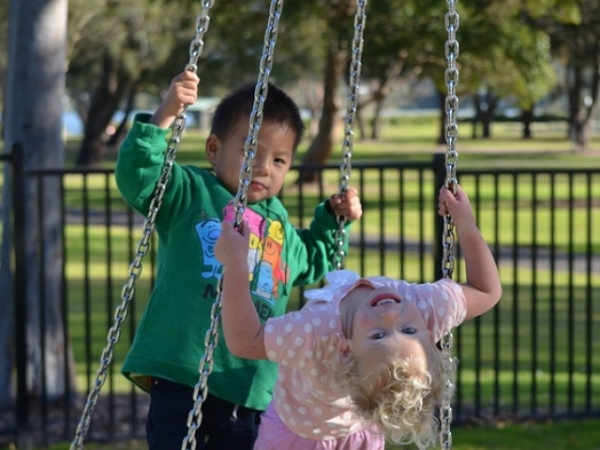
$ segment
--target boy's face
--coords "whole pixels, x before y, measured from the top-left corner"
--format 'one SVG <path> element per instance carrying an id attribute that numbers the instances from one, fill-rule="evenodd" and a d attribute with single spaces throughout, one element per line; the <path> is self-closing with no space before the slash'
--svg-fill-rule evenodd
<path id="1" fill-rule="evenodd" d="M 263 121 L 258 136 L 257 150 L 253 159 L 252 180 L 248 187 L 248 203 L 255 203 L 276 196 L 282 188 L 285 177 L 293 163 L 294 145 L 296 136 L 293 130 L 276 123 Z M 220 137 L 210 135 L 206 143 L 206 152 L 209 161 L 212 165 L 218 180 L 235 196 L 238 190 L 240 169 L 244 161 L 244 149 L 249 130 L 248 119 L 244 118 L 239 121 L 229 135 Z"/>
<path id="2" fill-rule="evenodd" d="M 380 363 L 395 358 L 412 357 L 425 363 L 428 359 L 428 350 L 433 344 L 428 330 L 422 316 L 414 303 L 402 300 L 395 291 L 387 287 L 375 288 L 363 285 L 354 289 L 349 293 L 344 301 L 350 301 L 354 298 L 360 302 L 353 319 L 351 336 L 348 340 L 348 348 L 351 353 L 360 360 L 363 367 L 377 367 Z"/>

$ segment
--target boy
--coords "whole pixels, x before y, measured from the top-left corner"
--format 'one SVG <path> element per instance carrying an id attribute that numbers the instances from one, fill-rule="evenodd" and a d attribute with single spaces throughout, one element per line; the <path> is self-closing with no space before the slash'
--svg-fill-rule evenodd
<path id="1" fill-rule="evenodd" d="M 156 223 L 159 242 L 157 279 L 123 367 L 123 374 L 150 393 L 151 401 L 147 424 L 149 450 L 179 449 L 188 431 L 187 418 L 193 403 L 193 388 L 198 380 L 198 364 L 204 352 L 204 336 L 210 324 L 210 314 L 222 268 L 214 254 L 214 245 L 220 233 L 222 219 L 231 219 L 234 214 L 231 202 L 238 188 L 239 171 L 244 160 L 244 144 L 248 134 L 248 122 L 254 99 L 254 86 L 247 86 L 225 98 L 216 109 L 210 136 L 206 139 L 205 152 L 213 171 L 175 164 Z M 274 86 L 270 86 L 263 110 L 263 119 L 253 163 L 253 178 L 248 188 L 248 204 L 243 216 L 250 229 L 250 248 L 247 256 L 249 269 L 247 278 L 252 294 L 253 303 L 261 320 L 284 314 L 292 286 L 315 283 L 331 269 L 336 246 L 334 238 L 338 226 L 335 215 L 344 215 L 350 221 L 360 218 L 362 209 L 355 190 L 351 189 L 341 196 L 335 195 L 317 207 L 309 229 L 297 230 L 288 222 L 287 212 L 277 198 L 304 130 L 297 106 L 287 95 Z M 209 394 L 202 407 L 203 420 L 196 438 L 199 449 L 252 449 L 260 416 L 270 401 L 276 375 L 276 364 L 266 361 L 252 361 L 234 357 L 221 342 L 215 350 L 213 371 L 208 381 Z M 163 102 L 152 116 L 138 115 L 120 150 L 116 170 L 117 185 L 124 199 L 140 213 L 146 214 L 164 161 L 165 140 L 169 126 L 186 105 L 196 102 L 199 79 L 194 72 L 185 71 L 174 78 Z"/>

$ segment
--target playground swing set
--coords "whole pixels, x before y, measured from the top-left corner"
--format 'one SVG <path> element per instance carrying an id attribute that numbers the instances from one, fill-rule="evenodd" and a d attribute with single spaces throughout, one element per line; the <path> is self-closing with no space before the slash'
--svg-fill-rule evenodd
<path id="1" fill-rule="evenodd" d="M 164 162 L 143 227 L 142 237 L 138 242 L 134 259 L 130 265 L 128 278 L 122 289 L 120 305 L 116 309 L 113 326 L 108 330 L 107 344 L 102 352 L 96 378 L 89 393 L 70 448 L 74 450 L 82 449 L 99 395 L 108 373 L 113 357 L 114 347 L 120 338 L 121 326 L 127 317 L 130 303 L 133 298 L 136 281 L 142 272 L 142 261 L 149 249 L 151 236 L 154 232 L 156 218 L 159 212 L 185 125 L 187 108 L 183 109 L 171 126 L 171 135 L 166 149 Z M 283 7 L 283 0 L 271 0 L 253 105 L 249 120 L 249 133 L 244 146 L 245 159 L 239 174 L 238 191 L 233 201 L 235 207 L 234 226 L 239 228 L 247 202 L 247 190 L 252 178 L 253 160 L 262 121 L 263 105 L 268 93 L 269 76 L 271 72 L 280 19 Z M 456 62 L 459 52 L 459 46 L 456 35 L 459 25 L 459 16 L 456 10 L 456 0 L 447 0 L 448 10 L 445 16 L 446 35 L 445 54 L 447 61 L 445 80 L 447 91 L 445 102 L 446 122 L 446 168 L 445 187 L 454 191 L 457 184 L 456 173 L 458 158 L 456 143 L 458 135 L 457 117 L 459 101 L 456 92 L 459 74 Z M 349 189 L 354 129 L 361 69 L 367 0 L 358 0 L 354 20 L 354 32 L 348 82 L 349 89 L 345 119 L 340 170 L 339 194 Z M 221 305 L 221 278 L 217 290 L 217 295 L 211 310 L 211 324 L 204 338 L 205 351 L 199 362 L 199 378 L 193 391 L 194 403 L 187 420 L 188 434 L 182 438 L 182 450 L 196 449 L 195 433 L 202 422 L 201 407 L 208 393 L 207 380 L 212 371 L 212 353 L 218 343 Z M 210 12 L 215 0 L 203 0 L 201 10 L 196 19 L 196 34 L 189 46 L 189 61 L 184 69 L 198 73 L 197 64 L 204 47 L 204 37 L 210 25 Z M 440 429 L 440 447 L 444 450 L 452 449 L 452 436 L 451 432 L 452 412 L 451 406 L 453 387 L 450 374 L 446 374 L 446 393 L 439 411 Z M 442 272 L 444 277 L 451 278 L 454 270 L 455 240 L 454 228 L 450 215 L 445 215 L 444 220 L 443 235 Z M 344 248 L 347 238 L 344 227 L 346 219 L 339 215 L 337 219 L 339 226 L 335 236 L 337 249 L 334 257 L 334 267 L 338 270 L 343 268 L 345 257 Z M 451 359 L 452 335 L 449 331 L 439 344 L 441 350 Z"/>

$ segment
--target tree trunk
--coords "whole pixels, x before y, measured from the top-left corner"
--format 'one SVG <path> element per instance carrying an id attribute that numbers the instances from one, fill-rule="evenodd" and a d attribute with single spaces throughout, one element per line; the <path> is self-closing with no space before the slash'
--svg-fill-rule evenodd
<path id="1" fill-rule="evenodd" d="M 356 126 L 359 131 L 359 135 L 358 137 L 361 141 L 365 139 L 367 135 L 366 130 L 366 126 L 363 115 L 363 111 L 364 109 L 362 104 L 358 103 L 357 102 L 356 109 L 356 116 L 355 118 L 356 122 Z"/>
<path id="2" fill-rule="evenodd" d="M 532 134 L 531 125 L 533 121 L 533 106 L 525 110 L 522 110 L 522 116 L 521 116 L 523 128 L 522 137 L 524 139 L 532 139 Z"/>
<path id="3" fill-rule="evenodd" d="M 365 106 L 371 103 L 374 103 L 374 113 L 371 132 L 371 139 L 378 140 L 380 136 L 381 124 L 382 119 L 381 114 L 383 110 L 385 100 L 391 92 L 396 91 L 397 87 L 400 83 L 405 68 L 404 59 L 399 55 L 397 59 L 390 64 L 385 65 L 376 71 L 377 75 L 375 78 L 377 85 L 370 99 L 360 105 Z"/>
<path id="4" fill-rule="evenodd" d="M 572 64 L 567 67 L 566 75 L 567 79 L 568 97 L 569 101 L 568 116 L 569 125 L 568 132 L 568 138 L 574 143 L 576 142 L 579 124 L 578 119 L 580 112 L 580 97 L 582 89 L 582 76 L 581 69 L 577 64 Z"/>
<path id="5" fill-rule="evenodd" d="M 67 0 L 13 0 L 10 5 L 9 60 L 7 83 L 6 116 L 4 142 L 9 149 L 16 142 L 22 144 L 26 168 L 55 168 L 64 166 L 64 144 L 62 140 L 62 99 L 64 94 L 67 5 Z M 55 178 L 44 180 L 38 185 L 33 177 L 25 177 L 25 228 L 17 231 L 26 234 L 26 265 L 27 297 L 14 300 L 25 303 L 27 311 L 27 392 L 34 397 L 45 396 L 49 401 L 64 396 L 66 386 L 74 386 L 74 374 L 71 351 L 64 340 L 64 327 L 62 311 L 62 241 L 61 200 L 59 180 Z M 0 327 L 1 340 L 0 405 L 11 403 L 11 393 L 6 388 L 6 382 L 12 375 L 7 369 L 14 370 L 11 349 L 13 329 L 12 324 Z M 12 239 L 2 239 L 2 265 L 0 269 L 0 292 L 12 292 L 9 268 L 4 262 L 8 260 Z M 13 315 L 11 302 L 1 302 L 0 315 L 6 323 Z M 10 235 L 9 207 L 3 210 L 3 236 Z M 11 195 L 10 184 L 4 183 L 4 206 Z"/>
<path id="6" fill-rule="evenodd" d="M 135 107 L 135 102 L 137 90 L 137 84 L 132 84 L 128 95 L 126 105 L 124 111 L 123 118 L 121 122 L 118 126 L 113 134 L 109 138 L 106 146 L 110 149 L 116 149 L 120 144 L 127 132 L 127 125 L 129 121 L 131 114 Z"/>
<path id="7" fill-rule="evenodd" d="M 91 166 L 98 165 L 103 161 L 106 150 L 106 129 L 124 96 L 132 89 L 133 81 L 128 73 L 122 69 L 121 62 L 111 55 L 106 53 L 103 60 L 102 73 L 99 84 L 92 97 L 88 117 L 84 129 L 84 136 L 76 162 L 78 166 Z"/>
<path id="8" fill-rule="evenodd" d="M 472 139 L 477 139 L 478 135 L 477 128 L 478 130 L 478 124 L 481 118 L 481 102 L 479 94 L 476 94 L 473 99 L 474 110 L 474 114 L 472 120 L 472 133 L 471 135 Z"/>
<path id="9" fill-rule="evenodd" d="M 446 94 L 442 91 L 438 91 L 438 95 L 440 108 L 439 135 L 438 134 L 437 144 L 441 145 L 446 144 L 446 137 L 447 117 L 445 103 L 446 98 Z"/>
<path id="10" fill-rule="evenodd" d="M 584 70 L 579 64 L 573 63 L 568 69 L 567 73 L 568 79 L 567 78 L 569 105 L 569 138 L 571 139 L 575 151 L 586 150 L 591 142 L 592 130 L 592 119 L 597 106 L 600 87 L 600 53 L 597 53 L 596 60 L 590 82 L 590 93 L 584 97 Z"/>
<path id="11" fill-rule="evenodd" d="M 487 139 L 491 138 L 491 127 L 493 120 L 493 111 L 486 111 L 482 116 L 482 137 L 483 139 Z"/>
<path id="12" fill-rule="evenodd" d="M 318 132 L 301 161 L 301 165 L 308 165 L 321 164 L 329 160 L 332 154 L 333 143 L 336 139 L 341 122 L 338 116 L 338 107 L 336 103 L 336 94 L 338 90 L 343 70 L 345 66 L 346 52 L 339 49 L 337 41 L 332 39 L 328 51 L 324 83 L 323 104 L 321 116 L 319 122 Z M 297 183 L 308 183 L 316 181 L 317 172 L 308 168 L 300 171 Z"/>
<path id="13" fill-rule="evenodd" d="M 386 98 L 381 91 L 376 95 L 375 100 L 374 112 L 373 116 L 372 127 L 371 139 L 375 140 L 375 141 L 379 139 L 380 135 L 381 119 L 381 114 L 383 109 L 385 98 Z"/>
<path id="14" fill-rule="evenodd" d="M 492 125 L 498 101 L 498 99 L 488 87 L 488 89 L 484 101 L 481 106 L 482 138 L 487 139 L 491 138 L 491 125 Z"/>
<path id="15" fill-rule="evenodd" d="M 592 132 L 591 121 L 589 120 L 583 120 L 580 127 L 578 127 L 578 132 L 575 139 L 576 147 L 577 150 L 585 150 L 588 148 L 591 141 Z"/>

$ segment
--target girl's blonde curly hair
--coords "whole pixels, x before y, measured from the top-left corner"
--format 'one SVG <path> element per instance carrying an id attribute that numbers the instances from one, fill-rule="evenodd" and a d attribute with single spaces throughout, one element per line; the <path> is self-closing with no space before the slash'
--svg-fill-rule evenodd
<path id="1" fill-rule="evenodd" d="M 426 365 L 416 358 L 395 358 L 380 365 L 378 370 L 362 367 L 360 361 L 351 354 L 343 361 L 339 361 L 337 369 L 340 380 L 347 390 L 356 408 L 356 412 L 365 422 L 375 424 L 386 438 L 396 443 L 404 445 L 415 442 L 419 449 L 427 449 L 437 442 L 439 423 L 436 413 L 445 396 L 452 398 L 453 392 L 446 392 L 446 383 L 449 379 L 453 388 L 456 369 L 454 361 L 449 356 L 445 356 L 432 344 Z"/>

